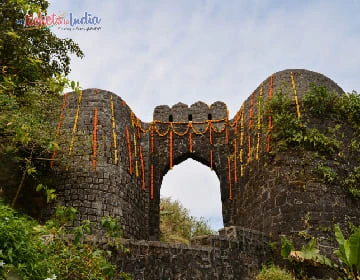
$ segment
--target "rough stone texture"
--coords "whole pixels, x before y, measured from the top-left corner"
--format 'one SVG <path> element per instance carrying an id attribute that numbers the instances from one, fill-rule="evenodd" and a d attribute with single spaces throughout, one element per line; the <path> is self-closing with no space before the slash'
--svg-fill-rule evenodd
<path id="1" fill-rule="evenodd" d="M 126 240 L 123 245 L 130 250 L 130 254 L 116 253 L 113 261 L 117 264 L 118 270 L 130 273 L 135 280 L 139 279 L 180 279 L 254 279 L 254 275 L 261 269 L 261 265 L 269 259 L 271 254 L 269 246 L 267 244 L 268 240 L 264 234 L 246 229 L 235 227 L 229 228 L 219 236 L 209 236 L 199 237 L 192 240 L 192 245 L 174 244 L 169 244 L 156 241 L 138 241 Z"/>
<path id="2" fill-rule="evenodd" d="M 189 158 L 196 160 L 212 168 L 219 178 L 224 226 L 239 226 L 271 235 L 275 241 L 283 234 L 294 238 L 297 243 L 302 241 L 299 237 L 304 231 L 317 237 L 324 252 L 331 252 L 334 245 L 334 238 L 328 229 L 338 222 L 344 230 L 348 220 L 358 221 L 360 216 L 359 200 L 352 199 L 336 181 L 330 186 L 312 172 L 316 161 L 312 152 L 290 149 L 285 153 L 269 154 L 267 150 L 267 114 L 262 108 L 263 102 L 269 99 L 271 79 L 273 93 L 282 88 L 293 95 L 294 114 L 297 115 L 296 96 L 300 105 L 302 97 L 312 83 L 323 85 L 339 94 L 343 94 L 342 89 L 330 79 L 318 73 L 305 70 L 284 70 L 273 75 L 265 80 L 243 104 L 242 108 L 230 121 L 226 105 L 218 101 L 209 106 L 201 101 L 190 106 L 180 103 L 171 107 L 164 105 L 155 107 L 152 123 L 141 122 L 119 96 L 107 91 L 93 89 L 83 90 L 81 103 L 75 92 L 68 95 L 59 134 L 57 138 L 61 151 L 57 152 L 53 169 L 58 199 L 57 204 L 77 207 L 80 213 L 79 220 L 86 219 L 99 222 L 102 216 L 111 215 L 120 220 L 126 238 L 152 240 L 159 240 L 159 213 L 160 189 L 164 175 L 171 169 L 170 164 L 176 165 Z M 136 259 L 138 263 L 133 271 L 137 278 L 143 273 L 147 274 L 150 266 L 157 267 L 159 262 L 170 263 L 174 262 L 171 256 L 176 255 L 181 261 L 181 271 L 171 266 L 173 270 L 159 268 L 155 274 L 161 276 L 146 279 L 176 279 L 186 272 L 184 267 L 189 266 L 188 270 L 210 279 L 217 279 L 229 267 L 228 279 L 239 279 L 243 267 L 235 267 L 244 260 L 235 254 L 228 242 L 223 252 L 209 243 L 209 248 L 204 249 L 180 248 L 154 243 L 128 243 L 139 251 L 147 246 L 151 254 L 145 258 L 140 253 L 124 260 L 123 268 L 131 267 L 125 262 Z M 356 160 L 347 162 L 328 159 L 327 164 L 340 173 L 345 173 L 357 164 Z M 336 124 L 333 120 L 322 121 L 313 119 L 309 125 L 323 130 Z M 94 168 L 94 117 L 95 107 L 98 111 L 98 123 L 96 127 L 96 168 Z M 350 137 L 354 132 L 343 122 L 341 132 Z M 225 254 L 229 262 L 220 262 L 221 254 Z M 170 156 L 170 136 L 172 130 L 172 156 Z M 212 266 L 208 274 L 200 269 Z M 114 122 L 112 122 L 112 101 L 114 108 Z M 344 147 L 350 145 L 344 136 Z M 291 77 L 296 87 L 295 94 Z M 126 127 L 129 133 L 129 140 L 126 135 Z M 142 159 L 140 155 L 140 146 L 142 150 Z M 191 126 L 193 132 L 190 139 Z M 156 256 L 162 256 L 159 261 Z M 192 152 L 190 145 L 192 139 Z"/>

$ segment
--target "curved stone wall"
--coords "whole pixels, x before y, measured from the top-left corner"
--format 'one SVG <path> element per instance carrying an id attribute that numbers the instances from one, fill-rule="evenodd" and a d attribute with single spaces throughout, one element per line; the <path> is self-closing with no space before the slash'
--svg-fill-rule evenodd
<path id="1" fill-rule="evenodd" d="M 93 89 L 83 90 L 81 96 L 74 93 L 68 94 L 62 107 L 62 114 L 59 120 L 57 141 L 62 149 L 54 154 L 52 163 L 58 196 L 58 204 L 71 205 L 79 209 L 81 219 L 99 220 L 106 215 L 114 216 L 120 219 L 126 237 L 138 239 L 157 239 L 159 235 L 159 208 L 160 192 L 163 176 L 175 165 L 187 159 L 192 158 L 212 168 L 219 178 L 224 226 L 237 225 L 277 235 L 295 235 L 304 229 L 306 215 L 311 217 L 311 229 L 316 235 L 316 228 L 327 228 L 335 222 L 344 223 L 346 216 L 360 217 L 359 201 L 352 199 L 339 185 L 329 186 L 313 174 L 313 153 L 293 150 L 276 154 L 270 153 L 276 143 L 271 141 L 271 125 L 269 121 L 269 113 L 264 111 L 263 104 L 280 89 L 287 90 L 292 97 L 294 117 L 307 113 L 302 109 L 302 97 L 312 83 L 323 85 L 339 94 L 343 94 L 342 89 L 327 77 L 311 71 L 294 69 L 275 73 L 265 80 L 243 104 L 233 119 L 229 119 L 227 105 L 218 101 L 209 106 L 200 101 L 190 105 L 179 103 L 171 107 L 164 105 L 155 107 L 152 122 L 141 122 L 121 98 L 107 91 Z M 319 127 L 323 125 L 314 119 L 313 125 Z M 344 123 L 342 129 L 349 131 L 349 127 Z M 330 121 L 325 125 L 330 127 L 335 124 Z M 335 167 L 340 170 L 345 167 L 340 164 Z M 337 162 L 329 161 L 330 165 L 335 166 Z"/>

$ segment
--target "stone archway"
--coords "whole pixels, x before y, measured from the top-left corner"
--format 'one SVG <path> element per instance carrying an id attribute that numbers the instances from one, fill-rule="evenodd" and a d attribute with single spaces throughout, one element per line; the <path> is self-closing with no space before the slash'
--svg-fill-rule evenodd
<path id="1" fill-rule="evenodd" d="M 190 158 L 203 164 L 214 170 L 220 182 L 220 187 L 222 206 L 223 221 L 224 225 L 231 225 L 231 190 L 229 190 L 229 184 L 227 168 L 230 138 L 233 129 L 229 124 L 227 106 L 221 102 L 217 102 L 209 106 L 202 102 L 197 102 L 189 107 L 185 104 L 179 103 L 175 105 L 171 108 L 167 106 L 159 106 L 154 109 L 154 121 L 155 125 L 153 137 L 150 142 L 153 147 L 153 151 L 150 161 L 154 172 L 152 185 L 153 193 L 149 205 L 149 230 L 150 238 L 157 240 L 159 237 L 159 223 L 160 219 L 159 214 L 160 191 L 164 175 L 175 165 L 180 163 Z"/>
<path id="2" fill-rule="evenodd" d="M 163 199 L 169 198 L 173 201 L 179 201 L 183 207 L 189 210 L 190 215 L 198 219 L 203 218 L 207 220 L 209 226 L 216 231 L 223 228 L 222 213 L 222 207 L 220 195 L 220 182 L 215 172 L 203 164 L 190 158 L 177 165 L 164 176 L 160 192 L 161 201 Z M 163 217 L 164 216 L 160 215 L 160 224 Z"/>

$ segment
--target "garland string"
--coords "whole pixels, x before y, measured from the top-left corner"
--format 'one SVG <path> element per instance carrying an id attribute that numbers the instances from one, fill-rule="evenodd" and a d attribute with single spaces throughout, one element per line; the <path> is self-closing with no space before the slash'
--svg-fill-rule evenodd
<path id="1" fill-rule="evenodd" d="M 229 199 L 232 200 L 232 187 L 231 172 L 231 164 L 230 157 L 228 157 L 228 172 L 229 188 Z"/>
<path id="2" fill-rule="evenodd" d="M 151 164 L 150 171 L 151 176 L 150 181 L 150 198 L 153 199 L 154 199 L 154 166 L 152 165 Z"/>
<path id="3" fill-rule="evenodd" d="M 142 147 L 140 144 L 139 149 L 140 162 L 141 168 L 142 184 L 142 189 L 144 190 L 146 189 L 145 180 L 145 174 L 144 161 L 142 149 Z"/>
<path id="4" fill-rule="evenodd" d="M 189 134 L 189 150 L 191 154 L 193 151 L 193 142 L 192 135 L 192 131 L 190 131 Z M 192 127 L 192 123 L 189 122 L 189 129 Z"/>
<path id="5" fill-rule="evenodd" d="M 213 128 L 212 123 L 209 119 L 208 123 L 209 131 L 209 138 L 210 144 L 213 144 L 212 137 L 212 130 Z"/>
<path id="6" fill-rule="evenodd" d="M 251 160 L 251 136 L 249 133 L 248 138 L 248 159 L 247 163 L 250 164 Z"/>
<path id="7" fill-rule="evenodd" d="M 94 114 L 93 131 L 93 157 L 92 166 L 94 171 L 96 170 L 96 166 L 97 152 L 97 132 L 98 114 L 98 110 L 96 107 L 94 110 Z"/>
<path id="8" fill-rule="evenodd" d="M 267 152 L 270 152 L 271 148 L 271 139 L 272 121 L 272 113 L 270 109 L 269 110 L 268 121 L 268 125 L 267 142 Z M 269 103 L 271 103 L 272 98 L 273 82 L 273 75 L 271 75 L 270 80 L 270 85 L 269 89 L 268 98 Z"/>
<path id="9" fill-rule="evenodd" d="M 115 119 L 115 115 L 114 104 L 112 94 L 110 96 L 111 112 L 112 130 L 113 141 L 114 155 L 114 164 L 117 165 L 118 163 L 118 159 L 117 142 L 116 125 Z"/>
<path id="10" fill-rule="evenodd" d="M 133 172 L 132 171 L 132 162 L 131 145 L 130 136 L 129 131 L 127 125 L 126 128 L 126 138 L 128 149 L 129 166 L 129 172 L 131 176 Z"/>
<path id="11" fill-rule="evenodd" d="M 154 125 L 151 125 L 151 153 L 154 153 Z"/>
<path id="12" fill-rule="evenodd" d="M 139 177 L 138 165 L 138 161 L 136 160 L 135 164 L 136 163 L 135 165 L 136 171 L 135 170 L 136 177 Z"/>
<path id="13" fill-rule="evenodd" d="M 227 145 L 229 142 L 228 128 L 226 126 L 225 133 L 225 141 Z"/>
<path id="14" fill-rule="evenodd" d="M 257 127 L 257 137 L 256 154 L 256 160 L 259 160 L 260 141 L 261 127 L 261 102 L 263 94 L 263 85 L 262 83 L 260 90 L 258 102 L 258 110 Z"/>
<path id="15" fill-rule="evenodd" d="M 235 139 L 234 142 L 234 180 L 237 184 L 238 181 L 237 172 L 237 139 Z"/>
<path id="16" fill-rule="evenodd" d="M 173 132 L 171 129 L 169 136 L 169 158 L 170 156 L 169 161 L 170 169 L 172 169 L 173 165 L 173 133 L 171 132 Z"/>
<path id="17" fill-rule="evenodd" d="M 295 81 L 294 80 L 293 72 L 289 73 L 291 74 L 291 78 L 292 86 L 294 94 L 294 99 L 295 99 L 297 114 L 299 120 L 301 116 L 300 112 L 300 108 L 297 94 Z"/>

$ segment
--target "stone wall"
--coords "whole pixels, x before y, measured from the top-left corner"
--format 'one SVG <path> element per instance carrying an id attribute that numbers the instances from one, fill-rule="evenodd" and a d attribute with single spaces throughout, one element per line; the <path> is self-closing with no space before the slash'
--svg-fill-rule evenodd
<path id="1" fill-rule="evenodd" d="M 115 253 L 113 260 L 117 265 L 119 271 L 127 272 L 136 280 L 145 279 L 149 280 L 168 279 L 253 279 L 263 264 L 271 259 L 271 251 L 268 245 L 268 240 L 266 236 L 259 232 L 237 227 L 231 227 L 223 230 L 220 236 L 209 236 L 194 238 L 191 245 L 177 244 L 169 244 L 156 241 L 142 241 L 126 240 L 123 245 L 130 250 L 130 253 Z"/>
<path id="2" fill-rule="evenodd" d="M 57 141 L 61 149 L 52 156 L 54 184 L 58 194 L 57 204 L 77 207 L 80 213 L 79 220 L 88 219 L 99 222 L 103 216 L 111 215 L 119 219 L 123 228 L 125 237 L 133 239 L 159 240 L 159 213 L 160 191 L 163 177 L 175 165 L 189 158 L 199 161 L 213 170 L 219 178 L 224 223 L 226 227 L 239 226 L 263 232 L 277 240 L 283 234 L 299 240 L 307 235 L 317 236 L 321 241 L 320 246 L 329 252 L 334 244 L 331 230 L 334 223 L 339 223 L 344 230 L 348 221 L 358 221 L 360 214 L 359 200 L 351 198 L 337 179 L 330 184 L 313 171 L 315 166 L 324 162 L 340 174 L 344 174 L 357 165 L 356 157 L 351 158 L 349 148 L 351 137 L 357 133 L 345 121 L 316 119 L 311 117 L 302 106 L 302 98 L 312 83 L 325 86 L 339 94 L 344 94 L 341 88 L 330 79 L 318 73 L 305 70 L 285 70 L 269 76 L 247 99 L 233 118 L 229 119 L 227 105 L 218 101 L 209 106 L 201 101 L 189 106 L 179 103 L 171 107 L 164 105 L 156 107 L 152 122 L 141 122 L 121 98 L 110 92 L 96 89 L 83 90 L 81 94 L 69 93 L 65 99 L 58 125 Z M 341 128 L 333 135 L 343 143 L 334 158 L 316 158 L 316 151 L 303 150 L 293 147 L 284 152 L 274 153 L 277 144 L 271 137 L 270 113 L 263 106 L 277 91 L 286 91 L 291 97 L 293 117 L 311 118 L 308 125 L 324 132 L 341 123 Z"/>

